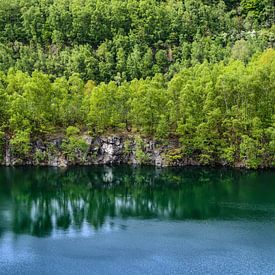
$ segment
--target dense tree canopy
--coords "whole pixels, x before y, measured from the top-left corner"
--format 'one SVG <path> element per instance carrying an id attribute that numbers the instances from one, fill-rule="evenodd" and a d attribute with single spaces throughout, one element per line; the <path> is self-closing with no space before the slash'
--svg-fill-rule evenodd
<path id="1" fill-rule="evenodd" d="M 202 63 L 206 60 L 212 63 L 224 60 L 228 62 L 231 56 L 248 61 L 255 52 L 263 51 L 267 47 L 274 46 L 275 36 L 275 29 L 273 25 L 275 20 L 274 0 L 225 1 L 219 0 L 171 0 L 167 1 L 151 0 L 81 0 L 14 0 L 8 1 L 0 0 L 0 70 L 7 72 L 10 67 L 30 73 L 35 70 L 39 70 L 56 77 L 64 76 L 69 77 L 74 73 L 79 73 L 84 81 L 92 80 L 98 83 L 103 82 L 129 80 L 136 78 L 151 76 L 157 73 L 163 73 L 169 78 L 183 67 L 189 66 L 193 64 Z"/>

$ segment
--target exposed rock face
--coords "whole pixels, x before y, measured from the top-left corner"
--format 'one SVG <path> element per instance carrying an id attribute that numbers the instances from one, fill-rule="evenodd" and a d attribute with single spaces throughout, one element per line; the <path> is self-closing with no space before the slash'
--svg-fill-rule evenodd
<path id="1" fill-rule="evenodd" d="M 11 165 L 11 160 L 10 147 L 8 146 L 6 146 L 5 151 L 5 156 L 4 160 L 5 158 L 5 163 L 7 166 Z"/>
<path id="2" fill-rule="evenodd" d="M 152 139 L 142 138 L 137 135 L 126 136 L 122 135 L 114 135 L 93 137 L 85 134 L 81 136 L 74 136 L 72 141 L 69 137 L 50 138 L 46 140 L 35 140 L 30 145 L 30 151 L 27 156 L 21 156 L 14 154 L 7 136 L 4 148 L 0 148 L 0 165 L 10 166 L 23 165 L 43 166 L 64 167 L 75 165 L 92 165 L 97 164 L 101 165 L 108 164 L 129 164 L 133 165 L 146 164 L 160 167 L 171 166 L 196 166 L 203 165 L 198 161 L 199 155 L 195 155 L 190 158 L 184 157 L 179 141 L 175 139 L 167 141 L 164 144 Z M 249 168 L 245 162 L 241 160 L 236 160 L 234 164 L 229 164 L 224 161 L 217 161 L 209 164 L 217 166 L 228 166 L 238 168 Z M 264 164 L 259 168 L 275 168 Z"/>
<path id="3" fill-rule="evenodd" d="M 105 138 L 99 138 L 99 141 L 98 141 L 100 145 L 97 152 L 96 151 L 96 155 L 98 158 L 98 163 L 106 164 L 109 163 L 120 163 L 125 161 L 123 148 L 124 148 L 122 139 L 118 137 L 109 137 Z"/>
<path id="4" fill-rule="evenodd" d="M 156 144 L 154 141 L 142 140 L 142 145 L 138 145 L 134 137 L 130 138 L 126 138 L 118 136 L 111 136 L 109 137 L 99 137 L 91 140 L 89 152 L 85 161 L 84 160 L 84 164 L 120 164 L 118 163 L 137 164 L 146 163 L 161 166 L 166 166 L 164 159 L 161 158 L 161 151 L 164 149 L 160 147 L 155 150 Z M 142 159 L 137 152 L 141 152 L 146 157 Z"/>
<path id="5" fill-rule="evenodd" d="M 59 138 L 51 140 L 43 141 L 39 140 L 35 141 L 31 144 L 31 154 L 26 158 L 13 155 L 11 152 L 8 142 L 5 149 L 5 155 L 2 164 L 7 166 L 22 165 L 35 165 L 61 167 L 65 167 L 71 165 L 111 164 L 118 164 L 122 163 L 133 164 L 139 164 L 143 163 L 161 166 L 167 166 L 168 164 L 162 154 L 166 148 L 160 146 L 158 147 L 155 141 L 142 139 L 142 145 L 137 143 L 134 137 L 111 136 L 94 138 L 87 135 L 81 137 L 86 143 L 88 147 L 85 153 L 75 149 L 73 160 L 66 157 L 66 155 L 62 150 L 62 143 L 65 141 Z M 137 154 L 142 154 L 142 158 Z"/>
<path id="6" fill-rule="evenodd" d="M 12 155 L 9 145 L 6 145 L 5 156 L 1 163 L 6 166 L 21 165 L 36 165 L 45 166 L 64 167 L 72 165 L 112 164 L 149 164 L 159 166 L 172 166 L 195 165 L 199 164 L 191 160 L 178 158 L 174 160 L 169 160 L 167 157 L 168 152 L 180 146 L 174 141 L 169 144 L 164 146 L 153 140 L 141 139 L 140 136 L 138 142 L 135 136 L 130 137 L 116 136 L 118 135 L 99 137 L 92 137 L 84 134 L 81 138 L 86 142 L 88 148 L 84 153 L 76 149 L 73 153 L 73 159 L 68 158 L 62 150 L 62 143 L 65 141 L 60 138 L 44 141 L 40 140 L 34 141 L 31 145 L 31 154 L 25 159 Z"/>

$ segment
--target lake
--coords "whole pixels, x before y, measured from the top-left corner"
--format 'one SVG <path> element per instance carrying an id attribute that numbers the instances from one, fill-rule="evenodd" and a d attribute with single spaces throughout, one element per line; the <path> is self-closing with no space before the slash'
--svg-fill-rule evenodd
<path id="1" fill-rule="evenodd" d="M 275 171 L 254 171 L 202 168 L 168 168 L 117 166 L 99 166 L 97 167 L 77 167 L 68 169 L 23 167 L 13 168 L 0 168 L 0 274 L 6 274 L 275 274 Z"/>

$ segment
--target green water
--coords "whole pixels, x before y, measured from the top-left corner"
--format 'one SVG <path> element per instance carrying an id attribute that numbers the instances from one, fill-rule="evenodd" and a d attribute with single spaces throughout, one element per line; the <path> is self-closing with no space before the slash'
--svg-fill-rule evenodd
<path id="1" fill-rule="evenodd" d="M 49 168 L 0 168 L 0 273 L 7 274 L 65 274 L 133 274 L 148 273 L 153 274 L 212 273 L 238 273 L 275 274 L 275 171 L 253 171 L 193 168 L 179 168 L 159 169 L 151 167 L 138 167 L 121 166 L 119 167 L 96 167 L 74 168 L 66 170 Z"/>

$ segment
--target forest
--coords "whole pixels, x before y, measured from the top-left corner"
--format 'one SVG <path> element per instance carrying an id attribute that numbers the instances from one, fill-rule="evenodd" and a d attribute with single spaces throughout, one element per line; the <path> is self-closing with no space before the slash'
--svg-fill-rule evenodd
<path id="1" fill-rule="evenodd" d="M 15 154 L 28 155 L 32 140 L 58 134 L 70 137 L 86 132 L 93 136 L 111 133 L 130 133 L 149 137 L 165 144 L 168 140 L 175 139 L 180 140 L 182 157 L 196 155 L 201 164 L 206 165 L 218 161 L 230 166 L 237 162 L 245 162 L 248 168 L 275 167 L 275 0 L 269 0 L 183 0 L 13 0 L 0 0 L 0 148 L 0 159 L 4 152 L 5 143 L 9 142 Z"/>

